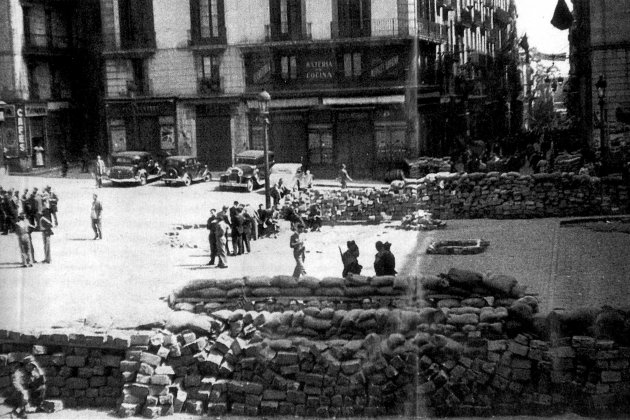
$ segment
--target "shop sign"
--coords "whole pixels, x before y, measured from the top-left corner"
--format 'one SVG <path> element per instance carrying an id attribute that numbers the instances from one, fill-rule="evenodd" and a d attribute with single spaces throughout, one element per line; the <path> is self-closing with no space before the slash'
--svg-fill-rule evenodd
<path id="1" fill-rule="evenodd" d="M 378 77 L 384 75 L 390 74 L 398 68 L 400 60 L 399 55 L 393 55 L 384 59 L 378 58 L 373 61 L 371 71 L 370 70 L 371 77 Z"/>
<path id="2" fill-rule="evenodd" d="M 18 151 L 22 153 L 26 153 L 26 147 L 25 124 L 25 117 L 24 113 L 25 113 L 24 107 L 20 106 L 16 109 L 17 120 L 18 142 Z"/>
<path id="3" fill-rule="evenodd" d="M 47 114 L 48 109 L 47 104 L 26 104 L 25 107 L 25 116 L 27 117 L 31 117 L 46 116 Z"/>
<path id="4" fill-rule="evenodd" d="M 336 72 L 334 59 L 324 56 L 319 56 L 317 57 L 307 57 L 304 63 L 305 76 L 306 80 L 315 82 L 320 81 L 328 81 L 334 79 L 335 72 Z"/>

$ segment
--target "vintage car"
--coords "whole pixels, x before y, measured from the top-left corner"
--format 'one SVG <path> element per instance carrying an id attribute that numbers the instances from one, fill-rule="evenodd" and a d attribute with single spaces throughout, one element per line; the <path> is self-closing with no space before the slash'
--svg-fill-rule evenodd
<path id="1" fill-rule="evenodd" d="M 109 178 L 111 182 L 115 184 L 132 183 L 144 185 L 148 182 L 159 179 L 161 175 L 160 166 L 149 152 L 141 151 L 126 151 L 112 154 L 112 166 L 109 173 Z"/>
<path id="2" fill-rule="evenodd" d="M 270 186 L 282 180 L 282 187 L 289 189 L 307 187 L 302 185 L 303 181 L 302 164 L 296 163 L 276 163 L 270 170 Z"/>
<path id="3" fill-rule="evenodd" d="M 230 188 L 243 189 L 249 192 L 264 186 L 265 178 L 265 167 L 264 152 L 257 150 L 249 150 L 237 154 L 235 160 L 235 165 L 227 169 L 225 173 L 220 176 L 220 189 L 226 189 Z M 273 152 L 269 152 L 269 162 L 270 168 L 274 163 L 274 156 Z"/>
<path id="4" fill-rule="evenodd" d="M 180 183 L 188 187 L 193 182 L 202 180 L 206 182 L 211 180 L 211 175 L 206 165 L 200 162 L 196 157 L 190 156 L 171 156 L 166 158 L 164 165 L 164 169 L 162 173 L 162 179 L 166 185 L 176 184 Z"/>

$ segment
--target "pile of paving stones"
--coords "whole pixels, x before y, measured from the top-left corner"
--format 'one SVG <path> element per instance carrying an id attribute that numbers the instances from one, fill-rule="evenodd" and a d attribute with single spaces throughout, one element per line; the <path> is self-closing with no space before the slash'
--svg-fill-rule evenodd
<path id="1" fill-rule="evenodd" d="M 421 178 L 430 173 L 446 172 L 450 172 L 452 164 L 450 157 L 437 158 L 429 157 L 420 157 L 413 160 L 405 160 L 409 168 L 409 178 Z"/>
<path id="2" fill-rule="evenodd" d="M 411 214 L 404 216 L 398 228 L 404 230 L 433 230 L 446 228 L 446 222 L 439 219 L 435 219 L 431 213 L 424 210 L 417 210 Z"/>

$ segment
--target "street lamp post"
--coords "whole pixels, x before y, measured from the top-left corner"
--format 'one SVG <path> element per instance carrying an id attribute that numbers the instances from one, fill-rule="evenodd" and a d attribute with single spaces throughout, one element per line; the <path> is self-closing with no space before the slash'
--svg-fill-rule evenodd
<path id="1" fill-rule="evenodd" d="M 268 143 L 269 105 L 271 98 L 270 94 L 265 89 L 259 93 L 257 98 L 260 117 L 263 127 L 264 152 L 265 170 L 265 205 L 267 209 L 270 208 L 270 196 L 269 173 L 269 147 Z"/>
<path id="2" fill-rule="evenodd" d="M 598 80 L 595 85 L 597 92 L 599 100 L 600 116 L 600 142 L 601 164 L 601 170 L 603 174 L 606 174 L 608 169 L 608 147 L 606 139 L 606 135 L 605 118 L 604 110 L 606 94 L 607 82 L 603 75 L 600 75 Z"/>

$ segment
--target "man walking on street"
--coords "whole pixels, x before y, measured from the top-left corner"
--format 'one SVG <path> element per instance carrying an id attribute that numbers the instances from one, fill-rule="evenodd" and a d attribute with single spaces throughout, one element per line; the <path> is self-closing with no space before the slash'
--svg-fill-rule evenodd
<path id="1" fill-rule="evenodd" d="M 32 258 L 31 250 L 32 246 L 30 232 L 34 227 L 26 218 L 25 213 L 20 213 L 18 217 L 18 221 L 15 225 L 15 231 L 18 238 L 22 261 L 22 267 L 32 267 L 32 263 L 31 256 Z"/>
<path id="2" fill-rule="evenodd" d="M 92 228 L 95 234 L 94 240 L 98 239 L 102 239 L 102 229 L 101 220 L 102 210 L 102 206 L 100 202 L 97 198 L 97 194 L 93 194 L 93 200 L 91 210 L 91 216 Z"/>
<path id="3" fill-rule="evenodd" d="M 58 197 L 55 192 L 52 191 L 50 186 L 47 186 L 46 189 L 47 192 L 49 197 L 48 199 L 51 218 L 54 222 L 54 227 L 58 226 L 57 214 L 58 208 Z"/>
<path id="4" fill-rule="evenodd" d="M 341 188 L 343 189 L 347 188 L 347 183 L 348 181 L 353 182 L 352 178 L 349 175 L 347 171 L 346 166 L 345 164 L 342 164 L 338 176 L 339 180 L 340 178 Z"/>
<path id="5" fill-rule="evenodd" d="M 207 222 L 207 228 L 209 232 L 208 238 L 210 247 L 210 260 L 207 265 L 214 265 L 217 254 L 217 248 L 215 230 L 216 232 L 216 226 L 218 222 L 215 209 L 210 209 L 210 216 Z"/>
<path id="6" fill-rule="evenodd" d="M 103 187 L 102 186 L 102 178 L 105 174 L 106 169 L 104 161 L 102 160 L 100 155 L 97 156 L 97 157 L 95 169 L 96 185 L 99 188 Z"/>
<path id="7" fill-rule="evenodd" d="M 217 252 L 217 256 L 219 260 L 217 267 L 220 268 L 227 268 L 227 253 L 226 249 L 227 245 L 227 236 L 230 232 L 230 227 L 227 221 L 227 217 L 225 214 L 222 219 L 220 219 L 216 225 L 215 229 L 215 233 Z"/>
<path id="8" fill-rule="evenodd" d="M 241 255 L 244 253 L 243 248 L 243 242 L 242 238 L 245 220 L 242 214 L 242 208 L 237 207 L 235 216 L 231 219 L 232 223 L 232 237 L 233 255 Z"/>
<path id="9" fill-rule="evenodd" d="M 43 214 L 40 219 L 40 228 L 42 232 L 42 237 L 44 246 L 44 250 L 45 258 L 42 263 L 51 264 L 51 259 L 50 238 L 53 234 L 52 227 L 53 226 L 51 218 L 49 209 L 44 209 Z"/>
<path id="10" fill-rule="evenodd" d="M 297 224 L 295 233 L 290 237 L 290 246 L 293 250 L 293 255 L 296 262 L 296 266 L 293 273 L 293 277 L 297 279 L 302 275 L 307 274 L 304 267 L 305 255 L 305 250 L 304 239 L 302 234 L 304 230 L 303 224 Z"/>

